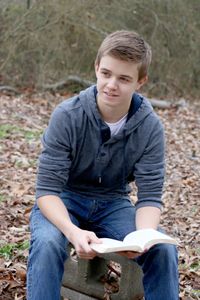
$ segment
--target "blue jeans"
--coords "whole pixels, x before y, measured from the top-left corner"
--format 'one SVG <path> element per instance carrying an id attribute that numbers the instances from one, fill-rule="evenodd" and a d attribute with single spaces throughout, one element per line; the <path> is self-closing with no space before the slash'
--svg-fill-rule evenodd
<path id="1" fill-rule="evenodd" d="M 67 258 L 67 252 L 66 250 L 68 242 L 65 236 L 51 223 L 42 215 L 36 204 L 32 211 L 30 224 L 31 230 L 31 241 L 27 277 L 27 300 L 60 300 L 60 293 L 61 283 L 64 270 L 64 263 Z M 61 193 L 61 197 L 69 212 L 72 222 L 83 229 L 94 231 L 98 237 L 107 237 L 122 240 L 129 233 L 135 230 L 135 209 L 128 197 L 123 197 L 116 199 L 89 199 L 83 196 L 70 192 Z M 178 263 L 176 246 L 164 244 L 160 244 L 153 247 L 146 253 L 135 259 L 142 268 L 144 273 L 143 282 L 146 300 L 177 300 L 179 291 L 178 284 Z"/>

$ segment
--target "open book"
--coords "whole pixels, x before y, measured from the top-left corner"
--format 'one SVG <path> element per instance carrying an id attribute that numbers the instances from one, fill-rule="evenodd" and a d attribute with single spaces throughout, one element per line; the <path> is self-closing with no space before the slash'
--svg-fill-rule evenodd
<path id="1" fill-rule="evenodd" d="M 90 245 L 92 249 L 99 253 L 106 253 L 122 251 L 130 251 L 143 252 L 148 249 L 152 246 L 156 244 L 163 243 L 165 243 L 177 245 L 177 241 L 173 238 L 156 230 L 152 229 L 143 229 L 133 232 L 129 233 L 124 239 L 123 241 L 120 241 L 108 238 L 101 238 L 102 242 L 101 244 L 91 243 L 91 245 Z"/>

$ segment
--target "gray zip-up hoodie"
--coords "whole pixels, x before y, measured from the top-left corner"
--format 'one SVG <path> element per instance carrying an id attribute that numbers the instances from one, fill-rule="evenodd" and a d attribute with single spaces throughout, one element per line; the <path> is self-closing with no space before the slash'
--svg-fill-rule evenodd
<path id="1" fill-rule="evenodd" d="M 55 109 L 51 117 L 48 127 L 45 132 L 42 139 L 43 145 L 43 150 L 40 156 L 37 180 L 36 193 L 36 198 L 46 195 L 59 195 L 63 191 L 68 190 L 83 194 L 88 197 L 99 198 L 105 198 L 120 197 L 128 194 L 131 190 L 128 183 L 135 180 L 138 190 L 138 200 L 136 204 L 136 208 L 147 206 L 155 206 L 160 208 L 162 204 L 161 199 L 164 175 L 164 139 L 163 128 L 149 101 L 137 93 L 133 94 L 132 103 L 129 112 L 127 122 L 117 135 L 110 137 L 110 129 L 101 118 L 96 105 L 96 86 L 92 86 L 82 92 L 77 96 L 63 102 Z"/>

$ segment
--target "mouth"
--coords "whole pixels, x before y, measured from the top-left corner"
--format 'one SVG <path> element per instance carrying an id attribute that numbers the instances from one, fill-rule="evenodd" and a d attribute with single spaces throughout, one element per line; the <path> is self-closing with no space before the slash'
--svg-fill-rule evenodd
<path id="1" fill-rule="evenodd" d="M 114 97 L 118 97 L 118 95 L 116 94 L 114 94 L 104 91 L 104 94 L 108 97 L 113 98 Z"/>

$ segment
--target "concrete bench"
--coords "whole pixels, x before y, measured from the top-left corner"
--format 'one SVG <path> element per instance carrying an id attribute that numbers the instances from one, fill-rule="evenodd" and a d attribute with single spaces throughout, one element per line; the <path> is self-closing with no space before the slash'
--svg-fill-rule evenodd
<path id="1" fill-rule="evenodd" d="M 140 267 L 133 261 L 125 257 L 113 253 L 111 254 L 104 254 L 103 256 L 94 258 L 93 260 L 83 260 L 79 259 L 75 260 L 69 255 L 69 257 L 65 264 L 65 270 L 62 283 L 61 292 L 61 299 L 78 300 L 90 300 L 105 299 L 105 288 L 104 283 L 101 279 L 108 273 L 108 265 L 111 261 L 120 264 L 121 273 L 117 292 L 109 294 L 110 299 L 115 300 L 136 300 L 143 299 L 142 271 Z"/>

